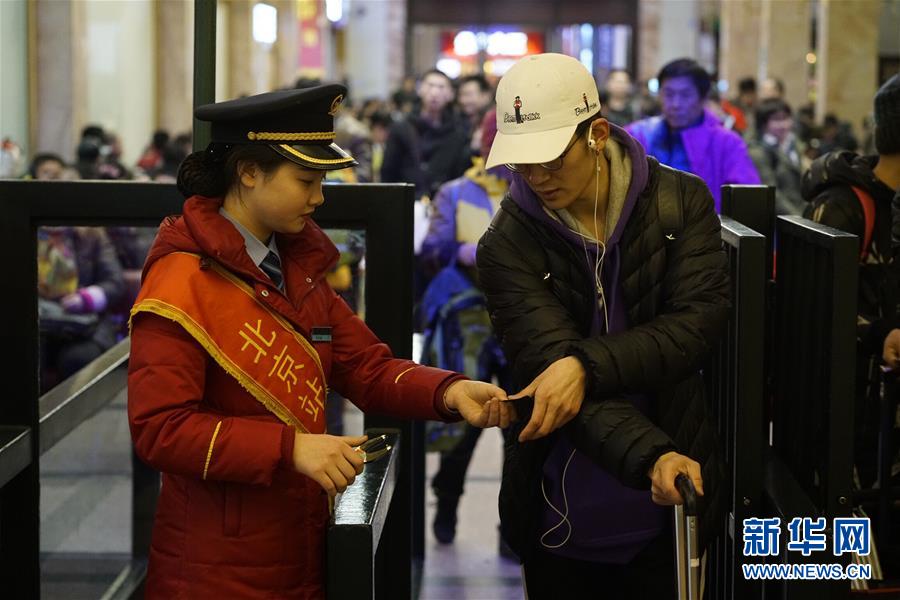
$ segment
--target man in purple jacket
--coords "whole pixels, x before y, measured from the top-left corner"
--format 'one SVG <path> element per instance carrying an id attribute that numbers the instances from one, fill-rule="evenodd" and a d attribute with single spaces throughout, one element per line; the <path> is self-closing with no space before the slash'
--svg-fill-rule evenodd
<path id="1" fill-rule="evenodd" d="M 711 85 L 710 75 L 695 61 L 690 59 L 679 59 L 666 64 L 658 75 L 663 115 L 635 122 L 625 129 L 644 146 L 645 150 L 665 165 L 695 174 L 705 181 L 715 200 L 717 213 L 720 209 L 720 186 L 727 184 L 760 184 L 759 177 L 742 139 L 737 134 L 724 128 L 715 116 L 704 109 L 704 102 Z"/>

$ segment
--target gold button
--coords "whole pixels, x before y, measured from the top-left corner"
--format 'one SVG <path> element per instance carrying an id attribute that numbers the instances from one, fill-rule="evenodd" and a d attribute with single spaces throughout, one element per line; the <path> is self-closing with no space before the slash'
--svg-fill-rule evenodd
<path id="1" fill-rule="evenodd" d="M 308 283 L 312 283 L 312 279 L 308 277 L 306 279 L 307 284 Z"/>
<path id="2" fill-rule="evenodd" d="M 262 289 L 261 294 L 263 297 L 267 297 L 269 296 L 269 292 L 267 290 L 263 290 Z"/>

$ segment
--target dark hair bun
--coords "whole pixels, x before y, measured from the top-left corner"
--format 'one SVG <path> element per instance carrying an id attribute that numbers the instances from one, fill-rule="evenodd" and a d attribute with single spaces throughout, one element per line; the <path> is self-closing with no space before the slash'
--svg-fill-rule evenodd
<path id="1" fill-rule="evenodd" d="M 186 157 L 179 167 L 176 183 L 178 191 L 186 198 L 196 195 L 211 197 L 223 197 L 227 190 L 227 183 L 222 162 L 211 160 L 206 150 L 192 153 Z"/>

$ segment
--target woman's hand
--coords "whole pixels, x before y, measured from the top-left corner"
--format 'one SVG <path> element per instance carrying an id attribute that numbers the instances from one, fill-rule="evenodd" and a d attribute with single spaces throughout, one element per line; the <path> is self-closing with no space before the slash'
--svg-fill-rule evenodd
<path id="1" fill-rule="evenodd" d="M 900 329 L 894 329 L 886 336 L 883 347 L 883 360 L 886 366 L 892 370 L 900 367 Z"/>
<path id="2" fill-rule="evenodd" d="M 692 480 L 696 489 L 698 496 L 704 495 L 702 484 L 701 469 L 699 463 L 688 457 L 673 451 L 660 456 L 648 474 L 651 480 L 651 491 L 653 503 L 664 506 L 677 505 L 683 504 L 683 499 L 675 486 L 675 480 L 678 474 L 684 473 Z"/>
<path id="3" fill-rule="evenodd" d="M 578 414 L 583 401 L 586 375 L 581 361 L 575 357 L 569 356 L 553 362 L 524 389 L 510 398 L 513 399 L 528 396 L 534 397 L 534 407 L 530 421 L 522 430 L 518 439 L 522 442 L 544 437 L 567 423 Z"/>
<path id="4" fill-rule="evenodd" d="M 293 463 L 296 471 L 313 479 L 333 498 L 336 494 L 344 491 L 355 480 L 355 476 L 363 471 L 364 457 L 353 448 L 367 441 L 367 436 L 335 436 L 324 434 L 308 434 L 296 433 L 293 454 Z"/>
<path id="5" fill-rule="evenodd" d="M 448 409 L 458 411 L 465 420 L 473 426 L 482 428 L 498 426 L 505 428 L 516 418 L 514 407 L 509 403 L 506 392 L 497 386 L 484 382 L 468 380 L 459 380 L 450 385 L 445 394 L 444 401 Z"/>

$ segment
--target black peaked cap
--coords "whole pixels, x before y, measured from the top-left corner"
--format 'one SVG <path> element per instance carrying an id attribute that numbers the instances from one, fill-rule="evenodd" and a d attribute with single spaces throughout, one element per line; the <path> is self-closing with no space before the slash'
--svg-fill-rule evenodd
<path id="1" fill-rule="evenodd" d="M 322 170 L 340 169 L 356 165 L 356 161 L 346 152 L 334 143 L 334 117 L 347 91 L 345 86 L 338 84 L 328 84 L 312 88 L 275 91 L 197 107 L 194 112 L 196 119 L 212 123 L 211 144 L 264 144 L 288 159 L 307 168 Z"/>

